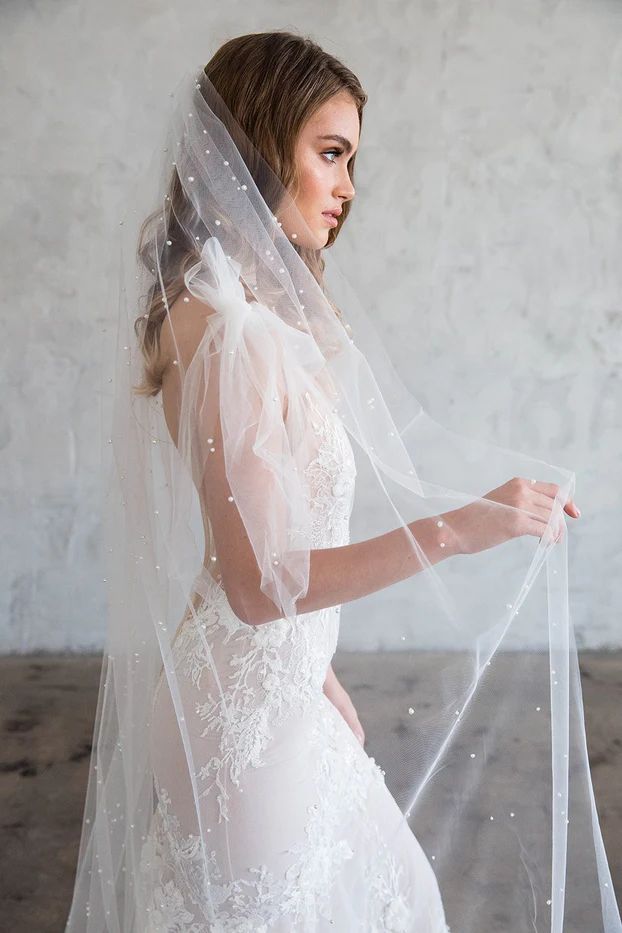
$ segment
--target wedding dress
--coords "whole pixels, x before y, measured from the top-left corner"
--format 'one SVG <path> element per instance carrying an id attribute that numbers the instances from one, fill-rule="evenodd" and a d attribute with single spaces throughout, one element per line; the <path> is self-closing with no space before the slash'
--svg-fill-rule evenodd
<path id="1" fill-rule="evenodd" d="M 366 752 L 322 688 L 338 640 L 340 606 L 299 615 L 293 626 L 283 619 L 252 627 L 235 617 L 222 587 L 205 567 L 196 579 L 197 611 L 182 622 L 172 647 L 185 710 L 194 710 L 188 727 L 199 772 L 201 818 L 210 829 L 210 852 L 202 852 L 191 788 L 179 775 L 185 758 L 166 681 L 160 679 L 155 697 L 153 755 L 158 804 L 143 854 L 144 875 L 150 890 L 145 899 L 149 913 L 140 926 L 147 933 L 261 933 L 265 931 L 340 931 L 351 933 L 444 933 L 448 930 L 434 870 L 386 786 L 381 768 Z M 318 451 L 304 471 L 310 484 L 314 548 L 347 544 L 356 473 L 352 448 L 339 418 L 309 400 Z M 212 673 L 200 634 L 205 633 L 224 694 L 214 697 Z M 217 908 L 209 920 L 202 871 L 203 860 L 209 865 L 211 897 Z"/>

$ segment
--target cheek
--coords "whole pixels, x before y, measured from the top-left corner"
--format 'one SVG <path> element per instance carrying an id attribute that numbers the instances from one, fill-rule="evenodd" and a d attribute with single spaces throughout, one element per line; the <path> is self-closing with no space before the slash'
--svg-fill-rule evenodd
<path id="1" fill-rule="evenodd" d="M 300 173 L 300 200 L 309 204 L 318 200 L 324 200 L 326 196 L 326 184 L 325 173 L 323 173 L 321 167 L 315 167 L 308 164 L 302 166 Z"/>

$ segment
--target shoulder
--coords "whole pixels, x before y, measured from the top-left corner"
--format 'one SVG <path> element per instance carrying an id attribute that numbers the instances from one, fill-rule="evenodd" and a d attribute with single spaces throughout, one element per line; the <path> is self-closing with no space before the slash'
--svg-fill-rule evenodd
<path id="1" fill-rule="evenodd" d="M 184 288 L 178 297 L 169 308 L 169 312 L 164 319 L 161 330 L 160 339 L 160 348 L 162 359 L 165 369 L 169 368 L 173 360 L 181 356 L 183 366 L 187 368 L 205 332 L 206 322 L 215 312 L 208 304 L 197 298 Z"/>

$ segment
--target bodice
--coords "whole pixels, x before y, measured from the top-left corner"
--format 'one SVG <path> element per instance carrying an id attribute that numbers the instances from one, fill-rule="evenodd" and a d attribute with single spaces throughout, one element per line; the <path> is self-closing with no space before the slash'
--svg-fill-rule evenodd
<path id="1" fill-rule="evenodd" d="M 300 614 L 292 621 L 281 618 L 254 627 L 236 617 L 223 589 L 204 567 L 196 583 L 203 597 L 196 614 L 186 619 L 177 633 L 172 650 L 178 678 L 192 688 L 195 715 L 203 724 L 204 749 L 210 747 L 214 753 L 199 771 L 205 796 L 216 787 L 221 816 L 226 816 L 228 795 L 224 775 L 236 785 L 247 765 L 261 766 L 262 754 L 278 726 L 297 713 L 301 715 L 321 696 L 327 670 L 337 646 L 340 606 L 332 606 Z M 352 448 L 341 419 L 315 402 L 308 396 L 311 426 L 317 441 L 315 452 L 304 471 L 309 497 L 313 548 L 342 546 L 349 542 L 349 520 L 353 504 L 356 470 Z M 213 672 L 218 671 L 218 686 Z"/>
<path id="2" fill-rule="evenodd" d="M 349 523 L 354 497 L 356 470 L 353 452 L 347 433 L 340 419 L 332 413 L 324 412 L 307 391 L 306 395 L 310 408 L 312 429 L 318 438 L 317 453 L 305 468 L 305 477 L 309 484 L 312 521 L 312 543 L 315 548 L 334 547 L 349 543 Z"/>

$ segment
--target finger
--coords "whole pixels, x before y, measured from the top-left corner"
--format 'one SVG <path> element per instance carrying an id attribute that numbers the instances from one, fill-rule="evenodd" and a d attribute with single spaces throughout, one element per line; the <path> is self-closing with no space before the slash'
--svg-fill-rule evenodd
<path id="1" fill-rule="evenodd" d="M 550 498 L 554 499 L 559 491 L 559 487 L 557 484 L 541 481 L 532 482 L 531 480 L 528 480 L 531 489 L 541 493 Z"/>
<path id="2" fill-rule="evenodd" d="M 364 739 L 365 737 L 363 729 L 356 713 L 353 708 L 351 721 L 350 725 L 351 725 L 352 730 L 361 744 L 364 744 Z"/>
<path id="3" fill-rule="evenodd" d="M 556 535 L 559 534 L 559 529 L 550 524 L 546 521 L 542 521 L 530 518 L 527 522 L 525 533 L 531 535 L 538 537 L 547 542 L 556 540 Z"/>
<path id="4" fill-rule="evenodd" d="M 547 525 L 545 526 L 540 526 L 542 530 L 539 534 L 540 540 L 546 543 L 558 543 L 565 536 L 565 524 L 557 528 L 552 525 Z"/>
<path id="5" fill-rule="evenodd" d="M 551 523 L 552 511 L 549 507 L 537 505 L 531 505 L 531 507 L 521 510 L 527 515 L 544 523 L 545 525 Z M 556 528 L 559 523 L 559 519 L 558 518 Z"/>
<path id="6" fill-rule="evenodd" d="M 554 501 L 551 497 L 544 494 L 543 492 L 535 491 L 531 500 L 535 504 L 537 504 L 551 512 L 554 506 Z"/>
<path id="7" fill-rule="evenodd" d="M 530 479 L 530 488 L 533 490 L 547 497 L 547 499 L 554 499 L 559 491 L 559 487 L 554 484 L 541 481 L 532 482 Z M 575 518 L 580 516 L 581 512 L 572 499 L 570 499 L 564 504 L 563 508 L 568 514 Z"/>
<path id="8" fill-rule="evenodd" d="M 533 503 L 545 508 L 550 512 L 552 512 L 553 500 L 541 494 L 537 494 L 533 501 Z M 580 510 L 571 499 L 563 508 L 563 511 L 571 517 L 578 518 L 581 514 Z"/>
<path id="9" fill-rule="evenodd" d="M 524 508 L 521 511 L 536 519 L 542 520 L 546 523 L 551 522 L 557 531 L 564 522 L 563 518 L 558 511 L 553 519 L 554 504 L 550 498 L 537 494 L 537 496 Z"/>

